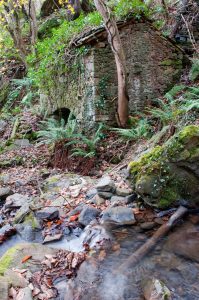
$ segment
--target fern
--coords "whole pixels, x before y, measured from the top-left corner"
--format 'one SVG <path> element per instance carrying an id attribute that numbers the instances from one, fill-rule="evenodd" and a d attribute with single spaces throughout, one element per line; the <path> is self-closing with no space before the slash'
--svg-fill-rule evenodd
<path id="1" fill-rule="evenodd" d="M 189 79 L 192 81 L 196 81 L 194 80 L 198 79 L 199 75 L 199 59 L 193 59 L 193 63 L 189 73 Z"/>
<path id="2" fill-rule="evenodd" d="M 72 150 L 72 155 L 70 156 L 77 156 L 88 157 L 90 158 L 95 156 L 97 151 L 97 147 L 98 143 L 104 136 L 102 132 L 104 126 L 101 122 L 97 130 L 92 139 L 87 138 L 86 136 L 82 134 L 79 136 L 78 143 L 78 147 L 77 147 Z M 77 143 L 77 141 L 72 141 L 66 144 L 69 145 Z"/>
<path id="3" fill-rule="evenodd" d="M 76 119 L 73 119 L 73 118 L 72 114 L 70 114 L 68 120 L 68 121 L 65 125 L 65 122 L 62 118 L 60 122 L 52 118 L 49 118 L 49 119 L 45 121 L 41 121 L 41 126 L 43 130 L 38 131 L 37 135 L 40 141 L 47 144 L 50 144 L 58 142 L 69 139 L 75 139 L 79 137 L 79 136 L 76 132 Z"/>
<path id="4" fill-rule="evenodd" d="M 149 127 L 150 127 L 147 121 L 148 120 L 143 119 L 139 121 L 137 127 L 133 128 L 126 129 L 120 128 L 112 128 L 111 130 L 117 133 L 124 138 L 130 140 L 137 140 L 144 137 L 148 137 L 147 136 L 149 132 Z"/>

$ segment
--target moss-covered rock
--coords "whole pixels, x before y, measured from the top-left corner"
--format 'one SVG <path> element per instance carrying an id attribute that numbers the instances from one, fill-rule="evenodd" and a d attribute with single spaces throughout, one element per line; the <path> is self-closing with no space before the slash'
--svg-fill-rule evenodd
<path id="1" fill-rule="evenodd" d="M 152 206 L 163 208 L 169 207 L 177 204 L 181 200 L 186 200 L 191 207 L 199 204 L 199 126 L 194 125 L 186 126 L 186 127 L 167 141 L 163 146 L 158 146 L 146 154 L 143 155 L 138 161 L 134 161 L 129 164 L 129 168 L 131 173 L 133 187 L 146 203 Z"/>

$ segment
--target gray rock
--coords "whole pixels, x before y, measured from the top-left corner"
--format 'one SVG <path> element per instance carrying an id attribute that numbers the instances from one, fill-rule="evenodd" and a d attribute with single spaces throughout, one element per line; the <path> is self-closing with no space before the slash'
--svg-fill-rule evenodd
<path id="1" fill-rule="evenodd" d="M 159 280 L 154 278 L 155 279 L 146 280 L 142 283 L 143 287 L 144 295 L 145 300 L 165 300 L 163 299 L 171 300 L 171 293 L 170 291 L 163 282 Z"/>
<path id="2" fill-rule="evenodd" d="M 105 192 L 115 192 L 116 186 L 115 188 L 115 184 L 110 177 L 111 176 L 105 176 L 103 177 L 102 177 L 96 186 L 96 188 L 99 193 L 99 191 L 102 192 L 100 191 Z"/>
<path id="3" fill-rule="evenodd" d="M 42 236 L 38 229 L 34 228 L 30 223 L 21 223 L 23 224 L 18 224 L 15 226 L 17 231 L 17 232 L 24 241 L 31 242 L 42 242 L 43 240 Z"/>
<path id="4" fill-rule="evenodd" d="M 81 212 L 79 216 L 79 221 L 82 225 L 86 226 L 100 214 L 100 210 L 97 209 L 91 206 L 86 206 Z"/>
<path id="5" fill-rule="evenodd" d="M 24 205 L 24 203 L 31 201 L 29 200 L 31 199 L 27 196 L 21 195 L 23 194 L 16 193 L 12 195 L 11 195 L 6 198 L 6 203 L 5 201 L 4 207 L 5 209 L 12 208 L 19 208 Z"/>
<path id="6" fill-rule="evenodd" d="M 87 191 L 86 195 L 86 199 L 89 200 L 93 198 L 97 193 L 97 189 L 93 188 L 91 189 L 88 191 Z"/>
<path id="7" fill-rule="evenodd" d="M 125 197 L 131 194 L 132 194 L 132 190 L 131 189 L 121 188 L 116 188 L 116 195 L 120 196 Z"/>
<path id="8" fill-rule="evenodd" d="M 30 209 L 30 205 L 29 203 L 25 203 L 25 204 L 21 206 L 21 207 L 17 212 L 14 218 L 14 223 L 18 223 L 22 222 L 26 215 L 29 213 Z"/>
<path id="9" fill-rule="evenodd" d="M 0 292 L 1 300 L 8 300 L 8 299 L 9 283 L 7 278 L 5 277 L 0 276 Z"/>
<path id="10" fill-rule="evenodd" d="M 59 217 L 59 210 L 57 208 L 53 207 L 48 207 L 44 208 L 36 212 L 36 217 L 41 220 L 46 220 L 44 219 L 51 220 L 55 219 Z"/>
<path id="11" fill-rule="evenodd" d="M 102 198 L 106 199 L 110 199 L 113 195 L 113 193 L 109 192 L 98 191 L 98 196 L 100 196 Z"/>
<path id="12" fill-rule="evenodd" d="M 7 174 L 1 174 L 0 177 L 0 183 L 4 184 L 8 184 L 10 179 L 10 176 Z"/>
<path id="13" fill-rule="evenodd" d="M 12 190 L 8 187 L 3 188 L 5 187 L 1 188 L 0 189 L 0 201 L 5 201 L 8 196 L 12 194 L 13 194 Z"/>
<path id="14" fill-rule="evenodd" d="M 119 225 L 126 225 L 135 224 L 136 222 L 132 209 L 126 207 L 118 206 L 119 207 L 115 207 L 109 208 L 103 211 L 102 216 L 102 222 L 113 222 Z"/>
<path id="15" fill-rule="evenodd" d="M 31 289 L 28 287 L 25 288 L 20 290 L 16 298 L 16 300 L 33 300 L 32 293 Z"/>
<path id="16" fill-rule="evenodd" d="M 14 145 L 20 148 L 25 148 L 31 146 L 31 145 L 28 139 L 17 139 L 14 141 Z"/>
<path id="17" fill-rule="evenodd" d="M 74 209 L 70 211 L 68 215 L 71 216 L 75 215 L 79 213 L 81 213 L 82 209 L 83 210 L 86 205 L 83 203 L 82 203 L 79 205 Z"/>
<path id="18" fill-rule="evenodd" d="M 156 225 L 156 223 L 154 222 L 145 222 L 140 224 L 140 228 L 144 230 L 149 230 L 153 229 Z"/>
<path id="19" fill-rule="evenodd" d="M 114 202 L 115 202 L 123 204 L 126 204 L 126 198 L 121 196 L 112 196 L 110 200 L 112 204 Z"/>
<path id="20" fill-rule="evenodd" d="M 57 241 L 61 239 L 63 235 L 62 233 L 58 233 L 60 234 L 56 234 L 52 236 L 50 235 L 48 235 L 44 238 L 43 243 L 43 244 L 51 242 Z"/>
<path id="21" fill-rule="evenodd" d="M 93 203 L 99 206 L 105 203 L 105 199 L 101 197 L 98 195 L 96 195 L 93 200 Z"/>
<path id="22" fill-rule="evenodd" d="M 6 270 L 4 274 L 4 275 L 9 278 L 8 279 L 9 283 L 14 287 L 23 288 L 27 287 L 29 283 L 22 275 L 21 277 L 19 273 L 12 270 L 8 270 L 10 269 Z"/>
<path id="23" fill-rule="evenodd" d="M 134 194 L 131 194 L 127 196 L 126 197 L 126 203 L 129 204 L 134 202 L 137 198 L 137 194 L 136 193 L 132 193 Z"/>

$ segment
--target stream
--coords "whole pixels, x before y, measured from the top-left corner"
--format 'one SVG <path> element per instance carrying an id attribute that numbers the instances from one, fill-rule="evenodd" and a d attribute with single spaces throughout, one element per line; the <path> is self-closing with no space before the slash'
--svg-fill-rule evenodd
<path id="1" fill-rule="evenodd" d="M 127 269 L 122 274 L 117 272 L 118 269 L 125 260 L 149 238 L 148 232 L 140 232 L 137 226 L 125 226 L 112 229 L 111 233 L 114 239 L 114 243 L 108 249 L 96 251 L 91 251 L 87 260 L 81 265 L 76 278 L 67 282 L 61 278 L 55 284 L 59 292 L 59 296 L 55 300 L 73 300 L 71 299 L 86 300 L 90 299 L 93 300 L 144 300 L 142 288 L 146 281 L 152 278 L 160 279 L 168 288 L 171 292 L 173 300 L 195 300 L 199 299 L 199 287 L 198 283 L 199 277 L 199 263 L 195 260 L 178 255 L 168 249 L 167 244 L 173 233 L 170 233 L 167 238 L 161 241 L 151 253 L 147 255 L 143 260 L 132 269 Z M 47 244 L 48 247 L 60 248 L 77 252 L 82 250 L 82 243 L 85 237 L 85 231 L 81 236 L 68 241 L 64 238 L 63 240 Z M 15 244 L 23 241 L 20 237 L 16 235 L 7 240 L 4 244 L 0 246 L 0 256 L 8 249 Z M 192 226 L 189 222 L 185 222 L 187 226 Z M 180 226 L 177 226 L 174 231 L 179 230 Z M 190 248 L 190 241 L 188 241 L 189 245 Z"/>

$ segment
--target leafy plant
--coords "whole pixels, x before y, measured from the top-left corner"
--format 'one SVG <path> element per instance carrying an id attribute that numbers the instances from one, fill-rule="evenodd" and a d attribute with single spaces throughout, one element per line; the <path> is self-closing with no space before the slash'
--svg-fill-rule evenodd
<path id="1" fill-rule="evenodd" d="M 191 81 L 195 81 L 199 76 L 199 59 L 193 59 L 193 63 L 189 73 L 189 78 Z"/>
<path id="2" fill-rule="evenodd" d="M 62 119 L 60 120 L 62 121 L 55 120 L 54 118 L 50 118 L 45 121 L 41 121 L 41 124 L 42 130 L 38 131 L 37 135 L 39 139 L 42 143 L 51 144 L 71 139 L 75 139 L 80 136 L 76 133 L 77 126 L 76 125 L 76 118 L 75 120 L 72 114 L 70 114 L 67 123 Z"/>
<path id="3" fill-rule="evenodd" d="M 72 152 L 72 156 L 77 156 L 88 157 L 90 158 L 96 156 L 97 147 L 98 143 L 104 136 L 102 132 L 102 130 L 104 126 L 101 122 L 100 124 L 92 139 L 87 138 L 86 136 L 82 134 L 80 135 L 80 139 L 78 142 L 78 147 L 74 148 Z M 67 144 L 71 144 L 70 142 Z"/>
<path id="4" fill-rule="evenodd" d="M 114 128 L 111 130 L 117 133 L 121 136 L 129 140 L 137 140 L 141 138 L 147 137 L 147 136 L 149 132 L 150 127 L 146 119 L 143 119 L 139 120 L 137 125 L 138 126 L 127 129 L 119 128 Z"/>

